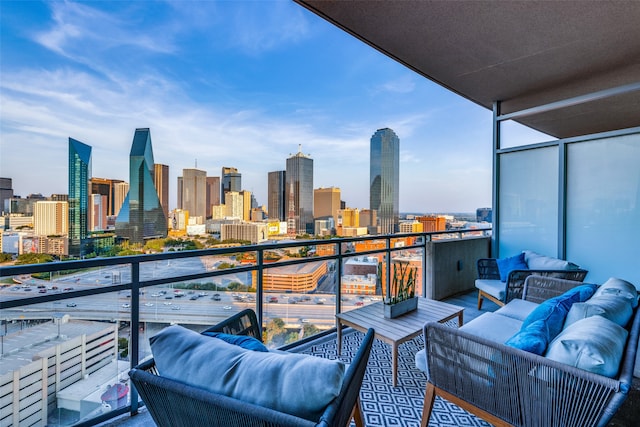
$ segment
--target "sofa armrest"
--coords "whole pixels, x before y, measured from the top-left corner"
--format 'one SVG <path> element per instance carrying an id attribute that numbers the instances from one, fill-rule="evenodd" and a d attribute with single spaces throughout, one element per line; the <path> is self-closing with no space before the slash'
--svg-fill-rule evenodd
<path id="1" fill-rule="evenodd" d="M 523 298 L 525 284 L 525 280 L 532 276 L 538 276 L 562 279 L 573 282 L 573 286 L 571 286 L 558 293 L 559 294 L 577 285 L 577 282 L 582 282 L 589 271 L 581 269 L 577 269 L 575 270 L 512 270 L 508 276 L 505 303 L 517 298 Z M 550 295 L 547 299 L 557 295 Z M 562 286 L 558 285 L 560 290 Z M 541 300 L 532 302 L 541 302 Z"/>
<path id="2" fill-rule="evenodd" d="M 477 264 L 478 278 L 481 279 L 500 280 L 500 276 L 496 259 L 494 258 L 482 258 L 477 260 Z"/>
<path id="3" fill-rule="evenodd" d="M 530 425 L 553 425 L 574 426 L 595 425 L 611 411 L 610 401 L 622 401 L 625 396 L 613 399 L 616 394 L 626 394 L 628 390 L 621 381 L 595 374 L 530 353 L 478 337 L 461 330 L 430 321 L 424 326 L 429 382 L 438 388 L 469 404 L 471 412 L 476 408 L 489 413 L 515 426 Z M 587 404 L 591 411 L 583 411 Z"/>

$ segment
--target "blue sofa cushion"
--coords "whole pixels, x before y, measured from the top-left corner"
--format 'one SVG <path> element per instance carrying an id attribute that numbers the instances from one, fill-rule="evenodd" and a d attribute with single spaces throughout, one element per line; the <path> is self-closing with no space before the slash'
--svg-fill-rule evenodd
<path id="1" fill-rule="evenodd" d="M 262 352 L 248 350 L 216 338 L 212 338 L 177 325 L 173 325 L 164 329 L 150 339 L 151 349 L 160 375 L 212 392 L 286 413 L 317 422 L 325 408 L 340 393 L 345 371 L 344 363 L 303 354 L 276 352 Z"/>
<path id="2" fill-rule="evenodd" d="M 508 279 L 509 273 L 514 270 L 525 270 L 530 269 L 525 262 L 524 252 L 519 254 L 511 257 L 497 259 L 496 261 L 500 275 L 500 280 L 505 283 Z"/>
<path id="3" fill-rule="evenodd" d="M 490 312 L 483 314 L 460 327 L 460 329 L 468 333 L 502 344 L 521 329 L 522 321 L 509 317 Z"/>
<path id="4" fill-rule="evenodd" d="M 628 334 L 627 330 L 613 322 L 601 316 L 596 315 L 578 321 L 570 325 L 565 329 L 551 342 L 545 355 L 547 358 L 598 374 L 613 378 L 618 372 Z"/>

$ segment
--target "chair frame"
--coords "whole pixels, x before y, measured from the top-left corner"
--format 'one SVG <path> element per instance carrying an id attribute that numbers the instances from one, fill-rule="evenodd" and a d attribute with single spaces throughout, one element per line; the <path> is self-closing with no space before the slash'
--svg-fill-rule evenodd
<path id="1" fill-rule="evenodd" d="M 477 306 L 478 310 L 482 310 L 482 303 L 484 298 L 488 299 L 499 306 L 503 306 L 510 301 L 514 299 L 522 298 L 525 280 L 532 275 L 555 278 L 580 282 L 583 282 L 589 270 L 582 269 L 566 270 L 528 270 L 512 270 L 509 274 L 508 278 L 505 284 L 506 289 L 505 300 L 503 301 L 479 289 L 478 290 L 478 302 Z M 480 258 L 477 262 L 478 279 L 501 280 L 496 258 Z"/>

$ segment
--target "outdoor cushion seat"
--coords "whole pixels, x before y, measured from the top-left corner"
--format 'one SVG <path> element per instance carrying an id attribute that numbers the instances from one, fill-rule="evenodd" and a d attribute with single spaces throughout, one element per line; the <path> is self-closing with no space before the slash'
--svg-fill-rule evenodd
<path id="1" fill-rule="evenodd" d="M 253 310 L 245 310 L 200 334 L 177 325 L 166 328 L 150 340 L 155 358 L 145 361 L 130 371 L 129 375 L 157 426 L 207 426 L 340 427 L 348 426 L 353 418 L 357 427 L 363 427 L 359 397 L 359 393 L 375 334 L 372 328 L 366 333 L 358 351 L 348 366 L 341 362 L 308 355 L 278 351 L 264 351 L 249 340 L 232 340 L 225 334 L 236 332 L 260 340 L 260 329 Z"/>

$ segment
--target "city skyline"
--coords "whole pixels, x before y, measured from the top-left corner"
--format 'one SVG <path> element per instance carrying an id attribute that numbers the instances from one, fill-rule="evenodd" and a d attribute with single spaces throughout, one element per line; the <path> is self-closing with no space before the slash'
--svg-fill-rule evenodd
<path id="1" fill-rule="evenodd" d="M 195 166 L 215 177 L 224 165 L 232 165 L 242 174 L 243 188 L 253 193 L 261 205 L 267 205 L 268 172 L 282 169 L 282 163 L 301 143 L 314 160 L 314 187 L 339 187 L 349 207 L 368 208 L 369 137 L 377 128 L 392 127 L 403 142 L 400 154 L 400 211 L 471 211 L 491 204 L 491 113 L 430 82 L 290 2 L 266 2 L 159 3 L 139 14 L 144 5 L 136 2 L 54 3 L 3 3 L 1 56 L 3 64 L 0 175 L 11 178 L 16 195 L 63 193 L 67 190 L 65 148 L 69 136 L 93 146 L 93 176 L 127 181 L 127 145 L 135 128 L 147 127 L 153 130 L 156 161 L 169 166 L 169 209 L 177 207 L 177 178 L 183 169 Z M 425 189 L 417 198 L 413 188 Z"/>

